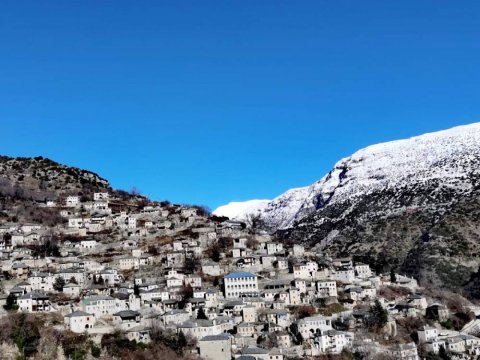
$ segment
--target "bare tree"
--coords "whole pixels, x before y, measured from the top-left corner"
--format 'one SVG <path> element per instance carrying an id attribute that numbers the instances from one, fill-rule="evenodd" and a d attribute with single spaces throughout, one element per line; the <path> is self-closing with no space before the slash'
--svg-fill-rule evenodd
<path id="1" fill-rule="evenodd" d="M 259 213 L 255 214 L 251 213 L 246 215 L 245 220 L 248 230 L 251 234 L 257 234 L 261 231 L 266 229 L 266 226 L 264 221 Z"/>

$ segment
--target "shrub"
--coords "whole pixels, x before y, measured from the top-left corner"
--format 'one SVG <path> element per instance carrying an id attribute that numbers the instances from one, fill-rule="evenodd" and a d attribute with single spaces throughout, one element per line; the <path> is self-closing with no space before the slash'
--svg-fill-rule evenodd
<path id="1" fill-rule="evenodd" d="M 97 346 L 92 342 L 90 345 L 91 352 L 92 356 L 96 358 L 100 357 L 101 353 L 101 348 Z"/>
<path id="2" fill-rule="evenodd" d="M 26 357 L 30 357 L 37 352 L 37 348 L 40 338 L 40 325 L 33 316 L 31 316 L 24 314 L 19 314 L 15 319 L 15 325 L 10 335 L 11 338 L 15 344 Z"/>
<path id="3" fill-rule="evenodd" d="M 301 319 L 312 316 L 315 314 L 316 314 L 316 310 L 314 307 L 310 306 L 301 306 L 297 308 L 297 312 L 299 319 Z"/>
<path id="4" fill-rule="evenodd" d="M 345 310 L 343 306 L 341 304 L 337 303 L 326 306 L 326 307 L 319 309 L 318 313 L 324 316 L 331 316 L 334 314 L 340 313 L 341 312 Z"/>

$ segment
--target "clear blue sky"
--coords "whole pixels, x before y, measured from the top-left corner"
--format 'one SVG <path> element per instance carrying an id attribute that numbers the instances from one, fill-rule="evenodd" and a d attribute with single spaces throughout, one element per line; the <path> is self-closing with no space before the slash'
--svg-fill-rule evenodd
<path id="1" fill-rule="evenodd" d="M 480 120 L 480 1 L 320 1 L 120 1 L 36 1 L 3 1 L 0 5 L 0 153 L 13 156 L 42 155 L 63 163 L 89 169 L 109 179 L 114 187 L 128 189 L 135 186 L 154 199 L 207 205 L 212 208 L 232 200 L 274 197 L 289 188 L 307 185 L 323 176 L 337 160 L 369 144 L 406 137 Z"/>

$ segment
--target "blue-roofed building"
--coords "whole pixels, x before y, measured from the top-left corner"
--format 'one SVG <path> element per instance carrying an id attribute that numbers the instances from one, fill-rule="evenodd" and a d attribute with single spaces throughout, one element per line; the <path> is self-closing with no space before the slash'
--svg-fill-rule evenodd
<path id="1" fill-rule="evenodd" d="M 252 277 L 257 277 L 257 275 L 247 272 L 232 272 L 234 273 L 230 273 L 226 275 L 225 274 L 225 278 L 235 278 Z"/>
<path id="2" fill-rule="evenodd" d="M 251 273 L 245 272 L 234 272 L 224 276 L 225 298 L 255 297 L 258 296 L 258 282 L 257 275 Z"/>

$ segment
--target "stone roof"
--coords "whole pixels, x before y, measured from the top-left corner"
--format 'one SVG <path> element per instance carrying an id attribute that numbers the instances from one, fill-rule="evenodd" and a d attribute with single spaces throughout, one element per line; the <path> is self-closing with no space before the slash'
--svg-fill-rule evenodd
<path id="1" fill-rule="evenodd" d="M 269 350 L 264 349 L 255 347 L 256 348 L 247 348 L 242 350 L 242 354 L 245 355 L 263 354 L 269 354 Z"/>
<path id="2" fill-rule="evenodd" d="M 123 310 L 118 312 L 112 315 L 114 316 L 118 316 L 122 318 L 126 318 L 139 316 L 140 314 L 139 312 L 131 310 Z"/>
<path id="3" fill-rule="evenodd" d="M 68 314 L 63 317 L 69 317 L 67 318 L 73 317 L 77 317 L 90 316 L 94 316 L 91 314 L 87 313 L 83 311 L 75 311 L 73 312 Z"/>
<path id="4" fill-rule="evenodd" d="M 228 334 L 224 334 L 206 336 L 199 340 L 202 341 L 225 341 L 230 339 L 232 337 Z"/>
<path id="5" fill-rule="evenodd" d="M 48 295 L 46 293 L 36 292 L 32 292 L 18 297 L 19 300 L 26 299 L 49 299 Z"/>

